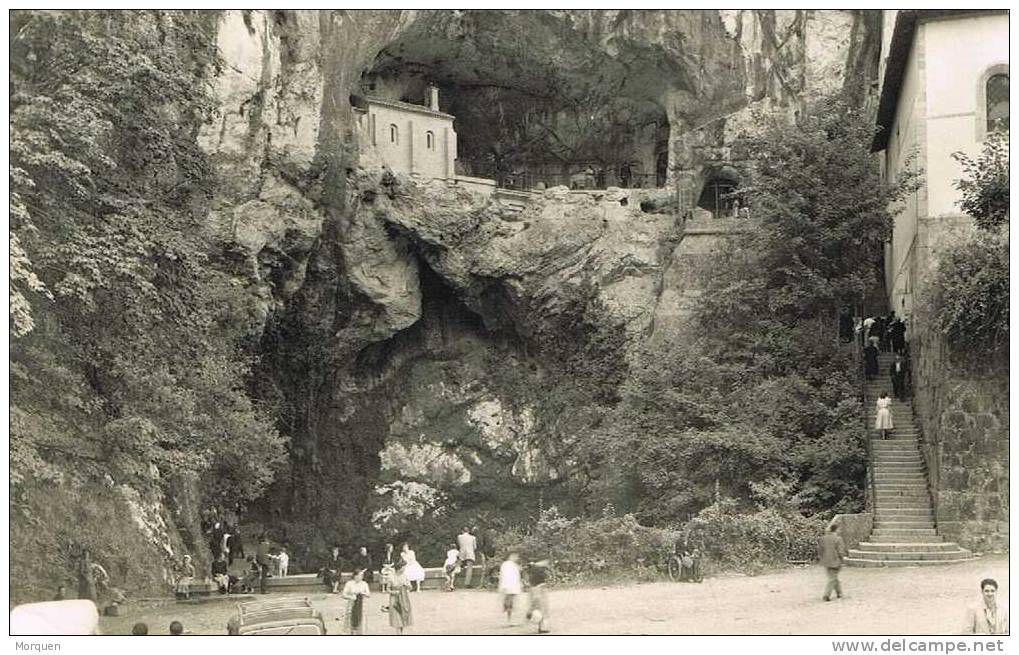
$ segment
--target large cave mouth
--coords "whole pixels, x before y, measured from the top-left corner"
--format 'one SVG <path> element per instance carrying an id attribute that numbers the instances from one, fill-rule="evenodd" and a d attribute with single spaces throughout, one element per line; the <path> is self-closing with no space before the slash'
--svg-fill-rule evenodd
<path id="1" fill-rule="evenodd" d="M 370 69 L 363 74 L 360 94 L 421 104 L 431 83 L 440 88 L 440 109 L 455 116 L 458 145 L 458 174 L 498 178 L 500 174 L 528 172 L 548 177 L 566 176 L 591 169 L 601 185 L 656 186 L 663 154 L 668 152 L 669 120 L 663 104 L 669 91 L 690 83 L 684 70 L 658 46 L 633 38 L 620 45 L 605 37 L 605 28 L 579 27 L 562 18 L 540 12 L 464 11 L 421 20 L 379 53 Z"/>

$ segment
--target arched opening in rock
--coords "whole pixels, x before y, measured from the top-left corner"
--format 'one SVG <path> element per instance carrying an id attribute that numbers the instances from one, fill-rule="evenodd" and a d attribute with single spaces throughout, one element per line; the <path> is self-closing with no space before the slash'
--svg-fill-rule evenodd
<path id="1" fill-rule="evenodd" d="M 362 76 L 361 95 L 427 106 L 433 101 L 428 85 L 435 84 L 439 89 L 438 109 L 454 116 L 458 140 L 457 174 L 491 178 L 514 188 L 561 185 L 577 188 L 598 186 L 651 187 L 663 185 L 668 159 L 669 121 L 663 106 L 667 83 L 674 85 L 686 77 L 671 58 L 647 44 L 624 50 L 605 47 L 595 37 L 564 28 L 533 12 L 463 12 L 456 25 L 415 25 L 397 41 L 386 47 Z M 526 45 L 513 34 L 527 34 Z"/>
<path id="2" fill-rule="evenodd" d="M 733 216 L 737 208 L 738 201 L 734 194 L 740 183 L 739 173 L 732 166 L 721 166 L 708 172 L 707 178 L 697 204 L 699 208 L 709 211 L 713 218 L 724 218 Z"/>

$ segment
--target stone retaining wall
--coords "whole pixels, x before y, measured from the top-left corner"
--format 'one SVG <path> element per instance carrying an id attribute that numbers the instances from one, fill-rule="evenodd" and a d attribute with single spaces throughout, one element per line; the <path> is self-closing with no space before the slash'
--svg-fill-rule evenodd
<path id="1" fill-rule="evenodd" d="M 873 514 L 869 513 L 859 513 L 855 514 L 838 514 L 834 516 L 829 524 L 837 522 L 840 526 L 840 533 L 846 545 L 847 549 L 852 549 L 857 548 L 860 542 L 868 540 L 873 528 Z"/>
<path id="2" fill-rule="evenodd" d="M 1000 552 L 1008 550 L 1009 473 L 1008 469 L 1009 427 L 1008 376 L 1004 371 L 966 371 L 952 363 L 939 334 L 923 333 L 915 337 L 911 344 L 914 364 L 915 412 L 923 433 L 921 448 L 928 471 L 938 530 L 942 536 L 976 552 Z"/>

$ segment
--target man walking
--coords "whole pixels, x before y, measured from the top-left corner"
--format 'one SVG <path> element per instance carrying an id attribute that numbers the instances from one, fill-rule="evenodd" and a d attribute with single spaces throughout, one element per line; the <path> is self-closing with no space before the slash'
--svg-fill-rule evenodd
<path id="1" fill-rule="evenodd" d="M 477 541 L 475 536 L 471 534 L 469 528 L 464 527 L 462 532 L 457 538 L 457 545 L 459 552 L 459 557 L 462 567 L 465 567 L 465 571 L 464 588 L 470 588 L 473 574 L 473 568 L 476 558 Z"/>
<path id="2" fill-rule="evenodd" d="M 890 375 L 893 388 L 893 392 L 897 400 L 902 400 L 905 395 L 905 364 L 900 354 L 896 355 L 895 359 L 890 368 Z"/>
<path id="3" fill-rule="evenodd" d="M 827 583 L 823 596 L 823 601 L 829 601 L 833 590 L 839 599 L 843 597 L 842 589 L 838 576 L 843 563 L 843 558 L 847 556 L 847 551 L 844 541 L 838 533 L 838 523 L 829 524 L 828 530 L 821 540 L 819 545 L 820 565 L 826 569 Z"/>

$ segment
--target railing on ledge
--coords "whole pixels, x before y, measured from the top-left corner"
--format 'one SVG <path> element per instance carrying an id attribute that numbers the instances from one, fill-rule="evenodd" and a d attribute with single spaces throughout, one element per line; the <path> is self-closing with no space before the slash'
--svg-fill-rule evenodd
<path id="1" fill-rule="evenodd" d="M 585 171 L 570 174 L 538 172 L 518 169 L 510 171 L 500 168 L 493 162 L 469 160 L 456 160 L 456 174 L 474 177 L 493 179 L 498 187 L 511 190 L 526 191 L 557 186 L 565 186 L 574 190 L 595 189 L 604 189 L 610 186 L 625 188 L 662 188 L 655 174 L 631 174 L 624 179 L 614 175 L 610 176 L 604 171 L 591 172 Z"/>

